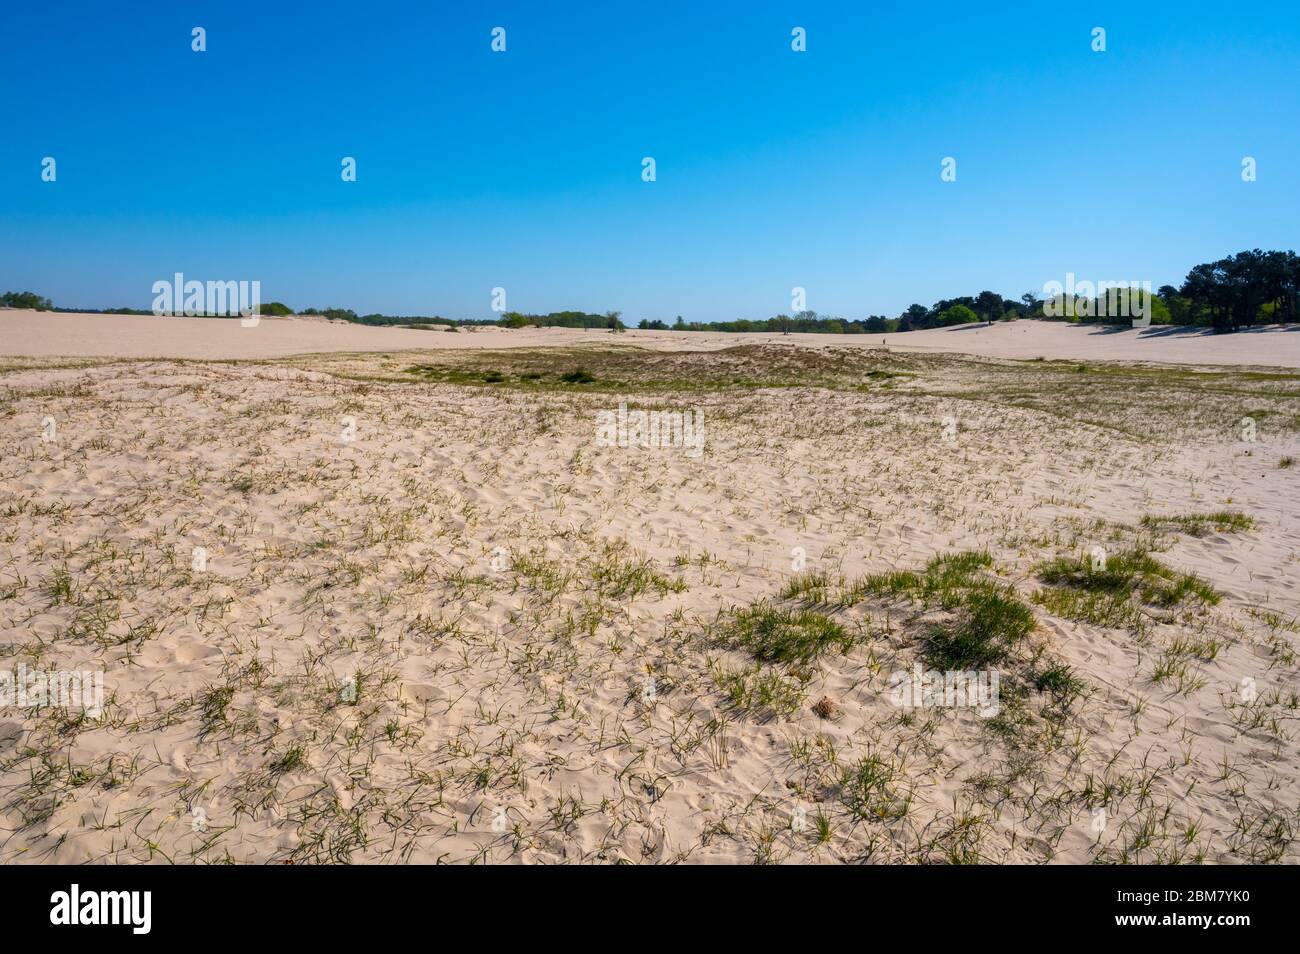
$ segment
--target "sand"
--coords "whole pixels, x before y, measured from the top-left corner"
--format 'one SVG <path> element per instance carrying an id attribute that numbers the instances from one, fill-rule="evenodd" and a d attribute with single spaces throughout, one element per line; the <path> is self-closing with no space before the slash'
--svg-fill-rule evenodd
<path id="1" fill-rule="evenodd" d="M 254 329 L 228 319 L 70 314 L 0 309 L 0 355 L 52 357 L 69 355 L 124 358 L 259 359 L 323 352 L 377 352 L 410 349 L 439 349 L 566 347 L 607 342 L 616 337 L 606 332 L 555 328 L 507 330 L 489 326 L 456 332 L 369 327 L 314 318 L 263 318 Z M 749 334 L 682 333 L 632 330 L 617 336 L 617 341 L 654 350 L 713 350 L 747 344 L 774 342 L 816 348 L 871 348 L 882 346 L 901 351 L 966 354 L 1015 359 L 1035 358 L 1128 361 L 1206 365 L 1300 367 L 1300 329 L 1263 329 L 1220 337 L 1201 329 L 1153 328 L 1142 330 L 1073 326 L 1055 322 L 1020 321 L 885 335 Z"/>
<path id="2" fill-rule="evenodd" d="M 266 319 L 256 330 L 221 321 L 0 313 L 6 364 L 0 374 L 0 668 L 101 669 L 108 699 L 98 719 L 52 708 L 0 710 L 0 862 L 877 862 L 1300 861 L 1300 744 L 1296 743 L 1300 569 L 1294 383 L 1112 367 L 1106 374 L 999 359 L 1040 357 L 1296 366 L 1292 333 L 1159 338 L 1024 322 L 990 329 L 889 336 L 890 355 L 816 336 L 741 336 L 756 347 L 728 356 L 759 381 L 798 347 L 855 350 L 808 357 L 852 381 L 819 387 L 651 388 L 623 395 L 560 385 L 481 387 L 413 380 L 398 349 L 590 347 L 613 336 L 565 331 L 443 333 Z M 960 623 L 962 609 L 871 590 L 862 578 L 960 551 L 987 551 L 978 579 L 1017 595 L 1033 614 L 1033 633 L 1003 661 L 1000 712 L 896 705 L 889 679 L 928 659 L 930 633 Z M 1147 605 L 1122 626 L 1079 621 L 1044 603 L 1044 562 L 1142 542 L 1177 573 L 1198 573 L 1219 601 Z M 601 445 L 593 422 L 619 404 L 704 414 L 704 454 Z M 808 660 L 764 660 L 737 640 L 736 620 L 767 606 L 834 620 L 845 637 Z M 1228 511 L 1250 515 L 1252 526 L 1142 527 L 1142 516 Z M 618 343 L 648 345 L 647 367 L 670 359 L 676 336 L 631 332 Z M 339 351 L 379 354 L 252 364 L 208 361 Z M 999 358 L 979 364 L 929 353 L 957 347 Z M 692 334 L 690 347 L 721 348 L 736 338 Z M 1078 692 L 1050 681 L 1067 666 Z"/>

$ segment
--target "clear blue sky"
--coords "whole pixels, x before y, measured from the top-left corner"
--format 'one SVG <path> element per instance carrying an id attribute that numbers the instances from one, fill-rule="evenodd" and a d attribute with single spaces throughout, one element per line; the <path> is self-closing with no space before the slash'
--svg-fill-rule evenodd
<path id="1" fill-rule="evenodd" d="M 1 10 L 0 289 L 35 290 L 68 307 L 150 306 L 152 283 L 182 270 L 190 279 L 260 279 L 264 300 L 400 314 L 488 317 L 491 288 L 505 286 L 511 310 L 622 309 L 626 318 L 758 319 L 790 310 L 790 288 L 803 285 L 815 311 L 855 318 L 988 288 L 1016 297 L 1072 270 L 1082 278 L 1179 283 L 1190 265 L 1243 249 L 1300 247 L 1300 8 L 1296 2 L 1182 3 L 578 3 L 89 2 L 4 4 Z M 358 182 L 341 182 L 341 157 L 357 158 Z M 191 52 L 191 27 L 206 27 L 208 52 Z M 1258 159 L 1258 182 L 1241 182 L 1241 158 Z M 507 53 L 490 51 L 491 28 L 507 28 Z M 792 27 L 807 28 L 808 52 L 790 51 Z M 641 182 L 641 158 L 656 157 L 658 182 Z M 942 157 L 957 158 L 957 182 L 940 182 Z M 1091 52 L 1092 27 L 1107 28 L 1107 53 Z M 56 157 L 57 182 L 40 181 L 42 157 Z"/>

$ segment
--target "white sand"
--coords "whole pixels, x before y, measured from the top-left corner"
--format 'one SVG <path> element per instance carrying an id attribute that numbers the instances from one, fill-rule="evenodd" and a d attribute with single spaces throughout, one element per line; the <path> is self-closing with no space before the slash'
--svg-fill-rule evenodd
<path id="1" fill-rule="evenodd" d="M 256 328 L 245 328 L 236 320 L 74 314 L 0 310 L 0 355 L 23 356 L 163 357 L 201 359 L 253 359 L 326 352 L 379 352 L 395 350 L 561 346 L 615 341 L 657 350 L 710 350 L 765 341 L 820 348 L 888 348 L 907 351 L 952 352 L 993 357 L 1133 361 L 1206 365 L 1300 367 L 1300 328 L 1258 330 L 1230 335 L 1211 335 L 1203 329 L 1109 329 L 1036 321 L 1021 321 L 895 334 L 863 336 L 693 333 L 633 330 L 615 337 L 608 332 L 565 329 L 467 329 L 457 332 L 371 327 L 317 319 L 263 318 Z"/>

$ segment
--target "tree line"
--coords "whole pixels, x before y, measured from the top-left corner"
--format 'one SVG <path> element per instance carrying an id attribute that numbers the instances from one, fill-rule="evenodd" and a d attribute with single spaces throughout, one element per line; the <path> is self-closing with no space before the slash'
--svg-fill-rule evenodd
<path id="1" fill-rule="evenodd" d="M 1300 257 L 1292 251 L 1262 251 L 1257 248 L 1193 267 L 1180 286 L 1164 285 L 1152 293 L 1135 291 L 1133 303 L 1148 306 L 1152 324 L 1207 327 L 1224 334 L 1257 324 L 1300 322 Z M 759 320 L 740 320 L 711 323 L 685 322 L 680 315 L 672 325 L 662 320 L 641 320 L 638 328 L 687 331 L 756 332 L 855 334 L 903 332 L 982 322 L 1029 318 L 1085 323 L 1131 324 L 1129 309 L 1115 307 L 1121 299 L 1127 304 L 1128 290 L 1111 289 L 1090 298 L 1064 302 L 1059 295 L 1046 299 L 1031 291 L 1014 300 L 987 289 L 975 295 L 941 300 L 930 306 L 914 303 L 894 318 L 873 315 L 863 319 L 847 319 L 806 311 Z"/>
<path id="2" fill-rule="evenodd" d="M 1180 286 L 1163 285 L 1149 297 L 1152 324 L 1208 327 L 1217 332 L 1229 332 L 1259 324 L 1300 322 L 1300 257 L 1292 251 L 1265 251 L 1254 249 L 1192 267 Z M 1113 307 L 1115 291 L 1084 300 L 1064 302 L 1059 295 L 1046 300 L 1030 291 L 1013 300 L 988 289 L 975 295 L 940 300 L 929 306 L 912 304 L 896 317 L 877 315 L 850 319 L 807 311 L 761 319 L 687 323 L 679 314 L 672 325 L 660 319 L 642 319 L 637 328 L 680 331 L 881 334 L 1023 318 L 1034 318 L 1075 322 L 1128 324 L 1131 318 Z M 293 309 L 281 302 L 267 302 L 259 309 L 262 315 L 314 315 L 367 325 L 498 325 L 509 328 L 542 327 L 625 330 L 620 312 L 590 313 L 575 310 L 536 314 L 507 312 L 497 318 L 455 320 L 438 316 L 394 316 L 376 313 L 359 315 L 349 308 Z M 49 299 L 32 292 L 6 292 L 0 296 L 0 306 L 48 311 L 85 310 L 56 308 Z M 123 308 L 103 313 L 146 314 L 150 312 Z"/>

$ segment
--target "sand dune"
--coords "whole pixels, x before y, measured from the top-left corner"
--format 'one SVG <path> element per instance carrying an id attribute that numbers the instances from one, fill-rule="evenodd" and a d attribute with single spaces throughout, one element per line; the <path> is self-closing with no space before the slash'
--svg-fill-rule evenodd
<path id="1" fill-rule="evenodd" d="M 553 328 L 511 330 L 486 327 L 451 332 L 365 326 L 304 318 L 263 318 L 256 328 L 243 328 L 238 321 L 223 319 L 101 315 L 0 310 L 0 354 L 15 356 L 75 356 L 127 358 L 258 359 L 324 352 L 368 352 L 421 349 L 566 347 L 613 340 L 609 332 Z M 654 350 L 713 350 L 745 344 L 776 342 L 814 348 L 870 348 L 882 346 L 903 351 L 964 353 L 991 357 L 1129 361 L 1204 365 L 1300 367 L 1300 334 L 1296 328 L 1273 328 L 1217 337 L 1201 329 L 1110 329 L 1037 321 L 1022 321 L 877 336 L 794 335 L 685 333 L 633 330 L 617 336 L 617 341 Z"/>
<path id="2" fill-rule="evenodd" d="M 0 375 L 0 669 L 102 671 L 106 700 L 96 719 L 49 705 L 0 713 L 0 862 L 188 862 L 1224 862 L 1299 860 L 1300 500 L 1291 460 L 1300 455 L 1294 382 L 1133 367 L 967 360 L 780 338 L 709 359 L 654 350 L 613 361 L 589 350 L 594 382 L 566 382 L 527 346 L 563 342 L 577 353 L 612 336 L 561 331 L 438 333 L 267 320 L 256 330 L 225 322 L 15 314 L 0 315 L 10 364 Z M 891 694 L 894 675 L 929 667 L 991 597 L 999 628 L 1028 613 L 1029 628 L 977 669 L 1000 672 L 998 710 L 902 705 Z M 1167 346 L 1186 361 L 1223 361 L 1220 342 L 1187 336 L 1161 342 L 1027 323 L 991 329 L 889 337 L 1003 349 Z M 704 454 L 601 444 L 594 421 L 620 405 L 703 414 Z M 1128 552 L 1152 554 L 1132 592 L 1051 584 L 1051 560 L 1093 560 L 1099 547 L 1120 581 Z M 735 336 L 628 334 L 650 348 L 734 344 Z M 294 354 L 323 347 L 382 353 L 227 364 L 193 359 Z M 461 377 L 436 381 L 393 350 L 409 342 Z M 45 361 L 32 355 L 127 356 L 146 349 L 192 360 Z M 1281 363 L 1290 332 L 1234 337 Z M 962 577 L 926 564 L 962 551 L 984 554 Z M 599 380 L 637 366 L 644 374 L 619 392 Z M 511 346 L 502 356 L 429 349 Z"/>

